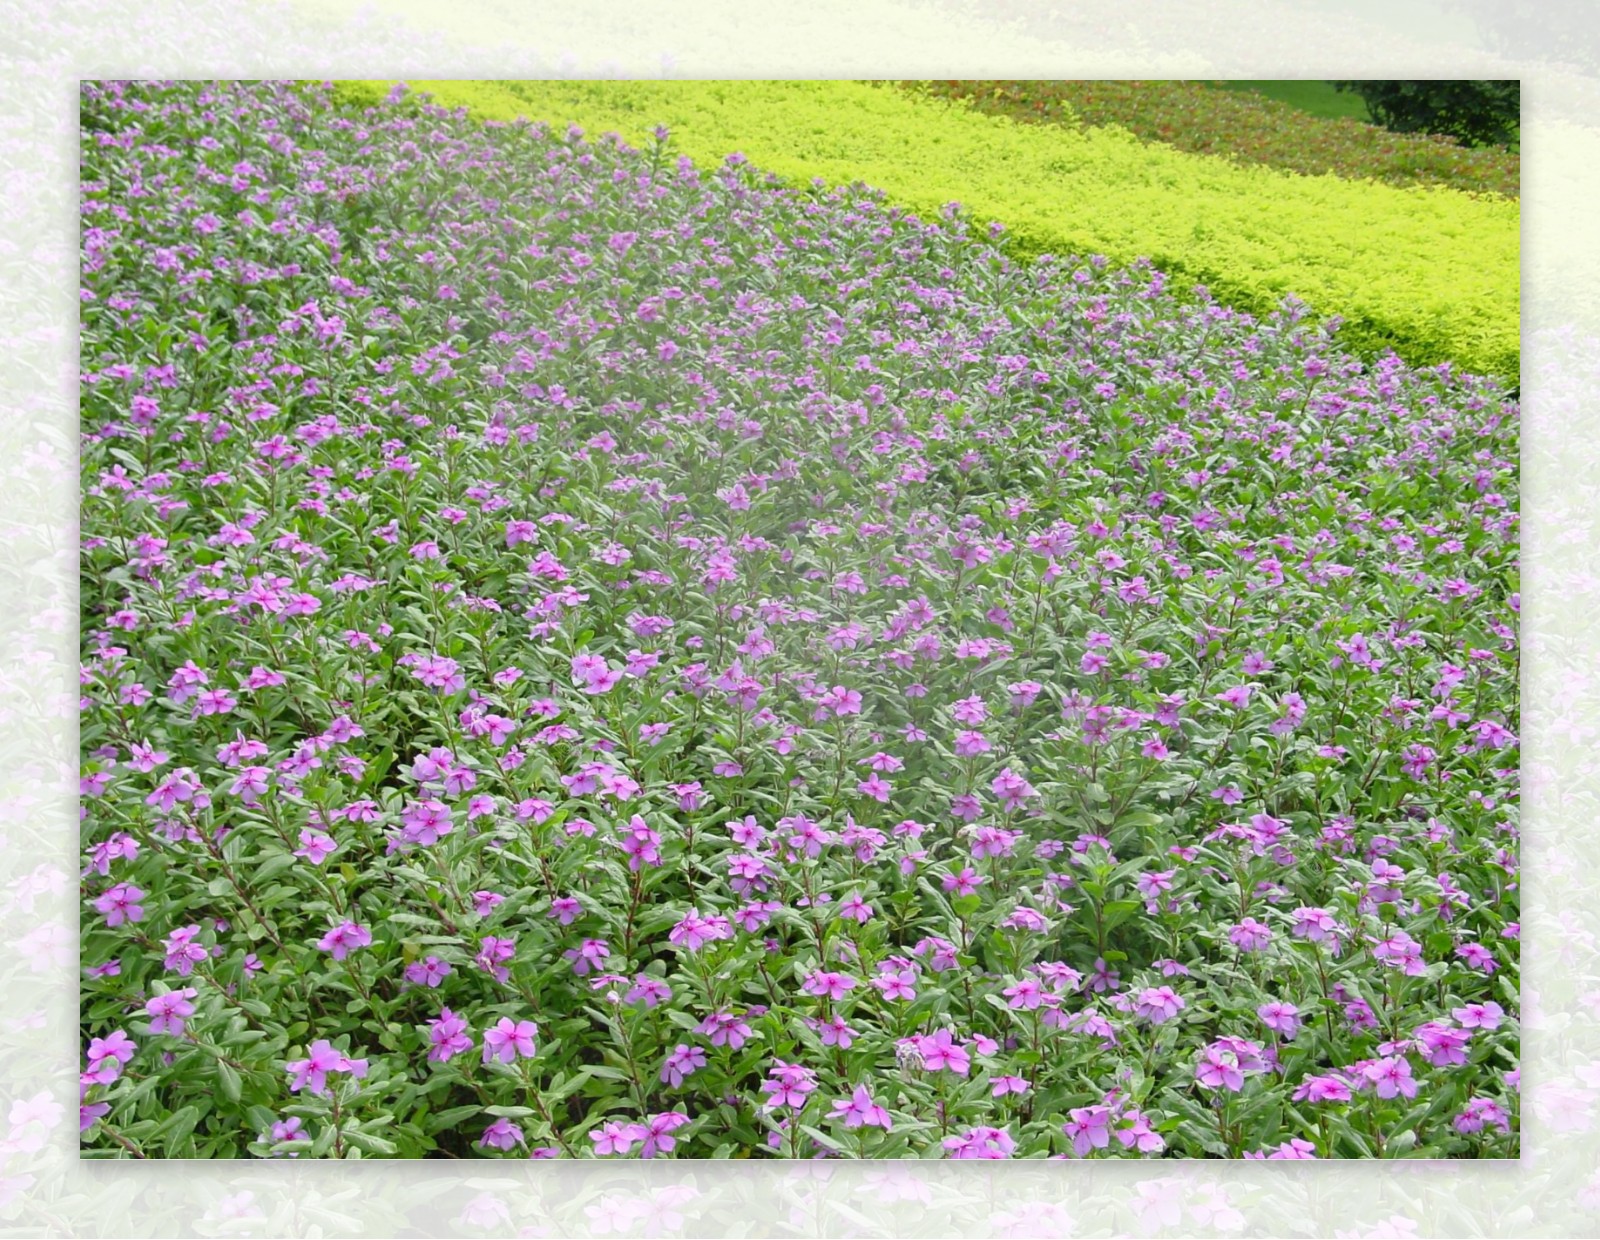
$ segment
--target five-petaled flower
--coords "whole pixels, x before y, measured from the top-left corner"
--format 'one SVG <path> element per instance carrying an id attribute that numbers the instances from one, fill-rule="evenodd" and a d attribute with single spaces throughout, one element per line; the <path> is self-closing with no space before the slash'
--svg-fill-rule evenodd
<path id="1" fill-rule="evenodd" d="M 151 1017 L 150 1032 L 180 1036 L 184 1034 L 186 1018 L 194 1014 L 195 1008 L 189 1001 L 197 996 L 197 990 L 191 986 L 179 990 L 171 991 L 152 997 L 145 1005 L 146 1012 Z"/>
<path id="2" fill-rule="evenodd" d="M 347 920 L 331 928 L 316 944 L 319 949 L 329 952 L 335 961 L 343 961 L 353 950 L 363 947 L 370 946 L 373 940 L 370 930 L 352 921 Z"/>
<path id="3" fill-rule="evenodd" d="M 533 1058 L 536 1052 L 535 1040 L 538 1030 L 536 1023 L 530 1020 L 514 1021 L 507 1017 L 503 1017 L 492 1027 L 485 1029 L 482 1035 L 483 1043 L 483 1062 L 487 1064 L 494 1060 L 509 1064 L 515 1063 L 518 1058 Z"/>
<path id="4" fill-rule="evenodd" d="M 856 1085 L 849 1099 L 838 1099 L 833 1102 L 830 1115 L 842 1119 L 846 1128 L 854 1129 L 864 1126 L 875 1126 L 887 1131 L 892 1128 L 892 1122 L 889 1114 L 873 1097 L 865 1085 Z"/>
<path id="5" fill-rule="evenodd" d="M 315 1094 L 327 1096 L 327 1079 L 330 1073 L 347 1073 L 355 1079 L 363 1079 L 368 1073 L 368 1059 L 354 1059 L 333 1047 L 329 1041 L 322 1039 L 310 1045 L 306 1059 L 288 1062 L 285 1066 L 290 1078 L 289 1087 L 292 1092 L 308 1089 Z"/>

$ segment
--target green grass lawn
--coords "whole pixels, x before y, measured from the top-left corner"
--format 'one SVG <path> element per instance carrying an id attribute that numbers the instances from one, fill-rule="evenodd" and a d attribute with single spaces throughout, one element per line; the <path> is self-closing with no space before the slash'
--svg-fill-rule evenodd
<path id="1" fill-rule="evenodd" d="M 1363 122 L 1369 121 L 1365 103 L 1358 95 L 1349 92 L 1339 93 L 1329 81 L 1268 80 L 1264 81 L 1239 80 L 1207 82 L 1216 88 L 1257 94 L 1286 103 L 1310 115 L 1327 118 L 1350 117 Z"/>
<path id="2" fill-rule="evenodd" d="M 1365 123 L 1370 123 L 1364 100 L 1354 92 L 1338 92 L 1330 82 L 1290 80 L 1231 80 L 1227 81 L 1210 81 L 1205 84 L 1218 89 L 1255 94 L 1283 102 L 1313 116 L 1328 118 L 1349 117 Z M 1520 151 L 1520 128 L 1507 148 L 1514 152 Z"/>

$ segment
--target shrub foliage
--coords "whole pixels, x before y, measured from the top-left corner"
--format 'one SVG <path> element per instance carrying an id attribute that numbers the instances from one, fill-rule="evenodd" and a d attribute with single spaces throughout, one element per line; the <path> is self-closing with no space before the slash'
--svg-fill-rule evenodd
<path id="1" fill-rule="evenodd" d="M 1520 120 L 1520 81 L 1510 80 L 1422 80 L 1410 81 L 1364 80 L 1335 82 L 1336 89 L 1357 93 L 1364 101 L 1374 122 L 1396 132 L 1445 135 L 1472 146 L 1510 143 L 1518 131 Z"/>
<path id="2" fill-rule="evenodd" d="M 1284 102 L 1245 92 L 1219 91 L 1193 81 L 1092 81 L 960 80 L 902 82 L 903 89 L 966 102 L 983 112 L 1028 121 L 1069 126 L 1119 126 L 1145 140 L 1161 142 L 1180 150 L 1309 175 L 1329 174 L 1355 180 L 1370 179 L 1396 186 L 1437 185 L 1470 192 L 1518 196 L 1520 185 L 1520 158 L 1500 148 L 1470 149 L 1453 139 L 1424 133 L 1394 133 L 1356 120 L 1311 116 Z"/>

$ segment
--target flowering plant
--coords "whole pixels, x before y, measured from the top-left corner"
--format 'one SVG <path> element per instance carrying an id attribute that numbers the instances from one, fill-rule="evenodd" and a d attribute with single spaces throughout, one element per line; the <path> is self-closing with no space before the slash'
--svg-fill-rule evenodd
<path id="1" fill-rule="evenodd" d="M 917 220 L 872 191 L 778 189 L 738 158 L 710 171 L 675 158 L 665 131 L 643 150 L 540 124 L 482 124 L 398 92 L 365 111 L 288 83 L 87 83 L 83 89 L 83 1144 L 90 1155 L 372 1157 L 1507 1155 L 1517 1142 L 1517 406 L 1489 379 L 1343 355 L 1294 303 L 1264 321 L 1166 293 L 1154 268 L 1055 258 L 1016 267 L 948 218 Z"/>

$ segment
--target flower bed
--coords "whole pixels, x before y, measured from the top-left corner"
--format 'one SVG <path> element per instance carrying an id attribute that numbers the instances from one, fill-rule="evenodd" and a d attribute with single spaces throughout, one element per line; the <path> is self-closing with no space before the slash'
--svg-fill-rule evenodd
<path id="1" fill-rule="evenodd" d="M 1261 321 L 1098 258 L 1011 263 L 953 213 L 919 221 L 871 190 L 775 191 L 742 159 L 702 173 L 662 134 L 638 150 L 536 125 L 488 125 L 399 96 L 364 114 L 287 84 L 87 84 L 83 92 L 83 1117 L 85 1153 L 102 1156 L 1505 1156 L 1517 1150 L 1517 407 L 1494 380 L 1345 356 L 1293 304 Z"/>

